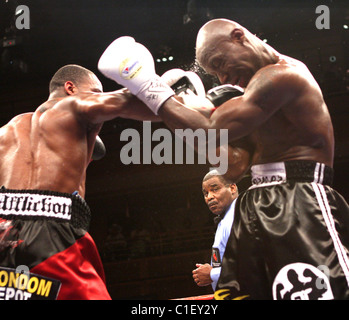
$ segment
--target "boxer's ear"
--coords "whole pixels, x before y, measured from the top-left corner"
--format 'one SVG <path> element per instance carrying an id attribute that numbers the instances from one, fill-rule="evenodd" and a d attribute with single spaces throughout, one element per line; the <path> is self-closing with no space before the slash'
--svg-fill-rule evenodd
<path id="1" fill-rule="evenodd" d="M 235 28 L 231 31 L 230 36 L 233 41 L 243 42 L 243 41 L 245 37 L 244 31 L 242 29 L 238 28 Z"/>
<path id="2" fill-rule="evenodd" d="M 77 93 L 77 89 L 73 82 L 69 81 L 66 81 L 64 85 L 64 89 L 68 96 L 69 95 L 73 95 Z"/>

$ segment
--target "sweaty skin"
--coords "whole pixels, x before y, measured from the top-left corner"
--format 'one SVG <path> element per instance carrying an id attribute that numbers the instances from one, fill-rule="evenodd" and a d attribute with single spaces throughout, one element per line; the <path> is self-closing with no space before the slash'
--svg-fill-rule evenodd
<path id="1" fill-rule="evenodd" d="M 280 54 L 268 45 L 253 35 L 247 30 L 233 21 L 222 19 L 217 19 L 209 22 L 200 29 L 197 39 L 196 57 L 201 66 L 209 73 L 217 77 L 222 84 L 239 85 L 245 89 L 244 95 L 229 100 L 223 104 L 209 118 L 182 106 L 175 97 L 167 100 L 159 110 L 159 114 L 168 127 L 172 129 L 181 128 L 191 128 L 195 130 L 200 128 L 217 130 L 217 143 L 219 143 L 219 129 L 228 129 L 229 135 L 229 144 L 233 146 L 237 145 L 250 152 L 249 165 L 247 161 L 241 168 L 245 168 L 251 165 L 281 161 L 300 160 L 311 160 L 321 162 L 331 167 L 333 166 L 334 147 L 334 137 L 331 119 L 320 89 L 307 67 L 301 62 L 289 57 Z M 231 177 L 237 182 L 243 173 L 243 169 L 239 172 L 235 170 Z M 228 159 L 234 164 L 234 160 Z"/>
<path id="2" fill-rule="evenodd" d="M 0 184 L 9 189 L 32 189 L 49 190 L 66 193 L 72 193 L 77 190 L 83 198 L 85 193 L 85 186 L 86 170 L 91 159 L 96 137 L 101 129 L 104 121 L 110 120 L 116 117 L 131 118 L 137 120 L 157 120 L 145 106 L 123 89 L 110 93 L 102 93 L 102 86 L 97 77 L 93 75 L 77 88 L 72 82 L 67 82 L 64 89 L 66 93 L 64 97 L 51 97 L 32 113 L 27 113 L 16 116 L 8 123 L 0 129 Z"/>

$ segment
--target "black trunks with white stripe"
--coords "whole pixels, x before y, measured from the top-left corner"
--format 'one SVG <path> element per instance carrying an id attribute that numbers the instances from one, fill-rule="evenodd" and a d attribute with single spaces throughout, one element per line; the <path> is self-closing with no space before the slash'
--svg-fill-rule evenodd
<path id="1" fill-rule="evenodd" d="M 259 299 L 349 299 L 349 207 L 344 198 L 330 186 L 333 176 L 333 170 L 321 163 L 305 161 L 295 161 L 293 162 L 264 164 L 252 167 L 252 186 L 238 197 L 235 210 L 235 218 L 222 263 L 222 269 L 215 293 L 216 298 L 224 297 L 226 299 L 242 298 Z"/>

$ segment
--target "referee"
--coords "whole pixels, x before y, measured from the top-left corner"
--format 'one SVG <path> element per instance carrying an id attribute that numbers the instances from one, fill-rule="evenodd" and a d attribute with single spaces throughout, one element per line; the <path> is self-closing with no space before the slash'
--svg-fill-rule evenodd
<path id="1" fill-rule="evenodd" d="M 212 248 L 211 264 L 196 264 L 196 269 L 192 271 L 194 280 L 198 286 L 206 286 L 211 284 L 214 291 L 220 275 L 221 265 L 227 241 L 228 241 L 234 218 L 235 201 L 238 196 L 238 190 L 236 184 L 230 181 L 228 181 L 216 170 L 212 170 L 203 177 L 202 188 L 205 202 L 210 210 L 215 216 L 214 220 L 217 225 L 214 242 Z"/>

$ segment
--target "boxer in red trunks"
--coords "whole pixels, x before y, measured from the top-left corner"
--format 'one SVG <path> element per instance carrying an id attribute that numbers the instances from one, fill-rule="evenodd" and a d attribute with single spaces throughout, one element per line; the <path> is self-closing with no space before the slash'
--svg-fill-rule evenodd
<path id="1" fill-rule="evenodd" d="M 0 299 L 111 299 L 105 284 L 103 267 L 95 244 L 88 232 L 90 217 L 90 210 L 84 199 L 86 170 L 91 160 L 97 136 L 101 129 L 104 121 L 118 117 L 131 118 L 137 120 L 155 120 L 154 115 L 142 104 L 123 89 L 110 93 L 103 93 L 102 85 L 94 73 L 80 66 L 74 65 L 67 65 L 58 70 L 50 82 L 50 94 L 48 99 L 32 113 L 18 115 L 0 129 L 0 185 L 2 185 L 0 192 Z M 22 275 L 23 279 L 21 283 L 18 268 L 28 268 L 28 272 Z"/>

